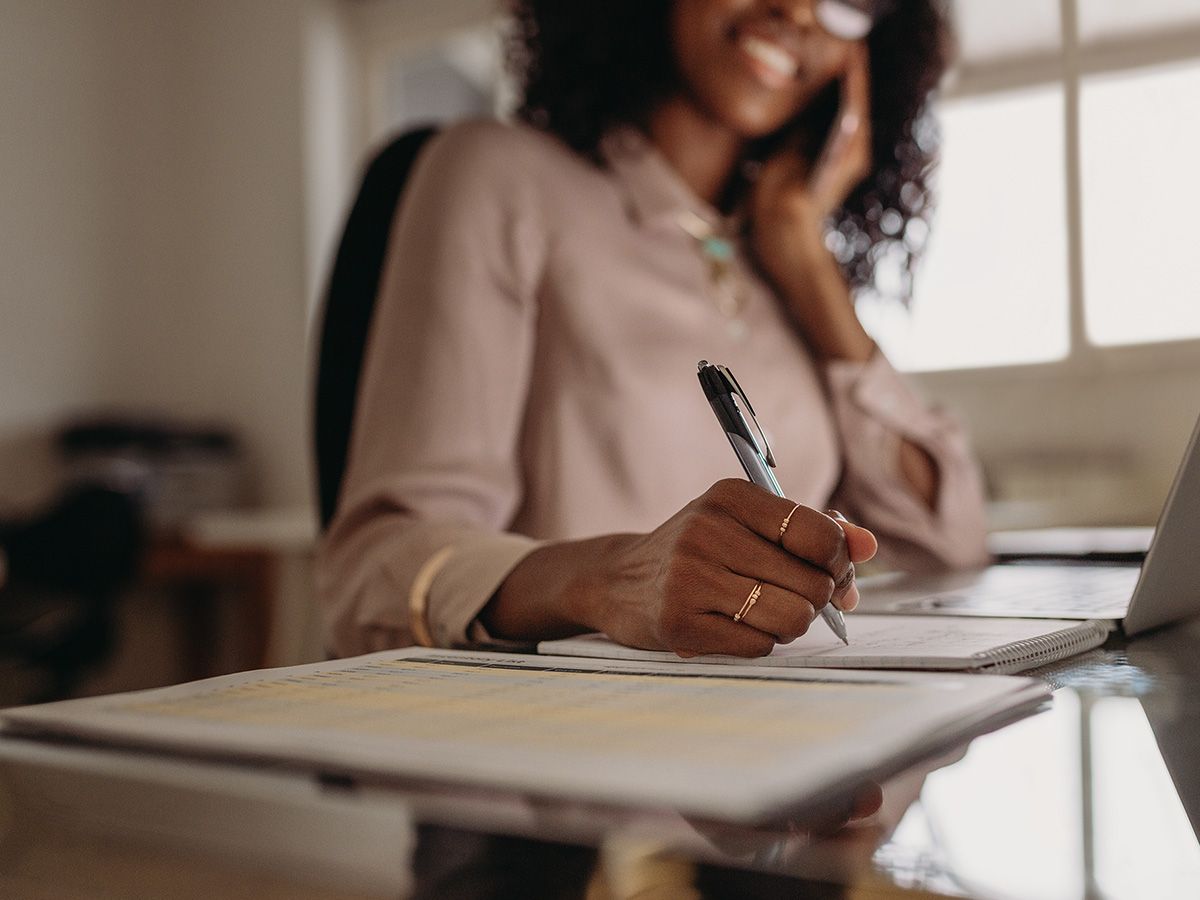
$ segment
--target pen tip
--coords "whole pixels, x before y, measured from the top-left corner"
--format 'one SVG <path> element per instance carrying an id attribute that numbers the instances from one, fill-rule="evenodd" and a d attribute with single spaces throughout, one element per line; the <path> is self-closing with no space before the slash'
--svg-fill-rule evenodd
<path id="1" fill-rule="evenodd" d="M 700 371 L 709 366 L 709 361 L 702 359 L 697 364 L 697 370 Z"/>
<path id="2" fill-rule="evenodd" d="M 828 605 L 821 610 L 821 615 L 835 635 L 842 641 L 845 646 L 849 646 L 848 635 L 844 618 L 841 611 L 831 605 Z"/>

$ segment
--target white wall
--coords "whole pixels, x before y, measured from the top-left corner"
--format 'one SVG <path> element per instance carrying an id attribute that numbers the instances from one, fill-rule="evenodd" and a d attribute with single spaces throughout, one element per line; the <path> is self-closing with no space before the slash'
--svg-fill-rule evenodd
<path id="1" fill-rule="evenodd" d="M 104 42 L 96 39 L 106 17 L 100 4 L 4 1 L 0 10 L 0 212 L 0 431 L 41 419 L 104 396 L 101 374 L 108 354 L 97 337 L 106 321 L 109 257 L 107 231 L 112 212 L 105 157 L 99 150 L 108 145 L 109 61 Z"/>
<path id="2" fill-rule="evenodd" d="M 245 436 L 262 499 L 277 504 L 303 503 L 309 495 L 305 326 L 312 277 L 307 275 L 304 73 L 307 19 L 316 3 L 296 0 L 0 0 L 0 257 L 5 272 L 0 291 L 0 440 L 53 424 L 63 414 L 100 405 L 230 422 Z M 28 478 L 0 457 L 0 491 Z"/>
<path id="3" fill-rule="evenodd" d="M 1015 367 L 1010 371 L 939 373 L 914 378 L 924 393 L 954 409 L 967 425 L 998 500 L 993 511 L 994 527 L 1019 527 L 1062 524 L 1154 524 L 1200 410 L 1200 373 L 1194 361 L 1183 360 L 1161 362 L 1157 367 L 1114 365 L 1088 372 L 1048 375 L 1036 367 Z"/>
<path id="4" fill-rule="evenodd" d="M 308 3 L 305 31 L 305 143 L 307 214 L 308 294 L 314 308 L 324 288 L 333 255 L 362 166 L 364 148 L 361 136 L 365 130 L 366 98 L 363 88 L 364 68 L 358 34 L 348 14 L 350 7 L 344 0 L 321 0 Z"/>

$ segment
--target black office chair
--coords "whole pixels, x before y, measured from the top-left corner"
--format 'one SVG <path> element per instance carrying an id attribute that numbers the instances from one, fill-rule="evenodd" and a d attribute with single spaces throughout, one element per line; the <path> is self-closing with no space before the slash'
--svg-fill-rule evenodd
<path id="1" fill-rule="evenodd" d="M 115 601 L 119 592 L 134 576 L 144 543 L 145 530 L 140 502 L 131 493 L 86 483 L 70 489 L 46 511 L 26 519 L 0 523 L 0 548 L 5 558 L 5 571 L 0 587 L 0 663 L 18 672 L 16 680 L 32 685 L 16 694 L 4 694 L 5 703 L 44 702 L 73 696 L 88 670 L 107 658 L 115 646 Z"/>
<path id="2" fill-rule="evenodd" d="M 354 204 L 346 222 L 324 300 L 314 399 L 314 438 L 319 501 L 322 527 L 327 527 L 336 509 L 347 460 L 361 366 L 392 226 L 407 178 L 422 148 L 437 129 L 431 125 L 403 133 L 377 154 L 366 169 Z"/>

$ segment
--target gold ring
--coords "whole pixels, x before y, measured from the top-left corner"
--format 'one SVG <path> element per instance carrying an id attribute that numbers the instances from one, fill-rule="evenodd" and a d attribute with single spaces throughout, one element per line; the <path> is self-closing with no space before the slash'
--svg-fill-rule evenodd
<path id="1" fill-rule="evenodd" d="M 762 582 L 758 581 L 754 586 L 740 610 L 733 616 L 733 621 L 740 622 L 748 613 L 755 604 L 761 593 L 762 587 Z"/>
<path id="2" fill-rule="evenodd" d="M 802 504 L 797 503 L 791 510 L 783 520 L 780 526 L 777 542 L 781 547 L 782 545 L 784 536 L 789 526 L 791 517 Z"/>

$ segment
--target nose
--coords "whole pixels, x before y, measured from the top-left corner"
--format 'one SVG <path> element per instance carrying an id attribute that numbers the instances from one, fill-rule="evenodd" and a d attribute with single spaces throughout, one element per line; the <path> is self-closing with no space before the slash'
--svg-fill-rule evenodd
<path id="1" fill-rule="evenodd" d="M 810 27 L 816 24 L 815 9 L 814 10 L 816 0 L 768 0 L 769 11 L 774 17 L 784 18 L 802 28 Z"/>

